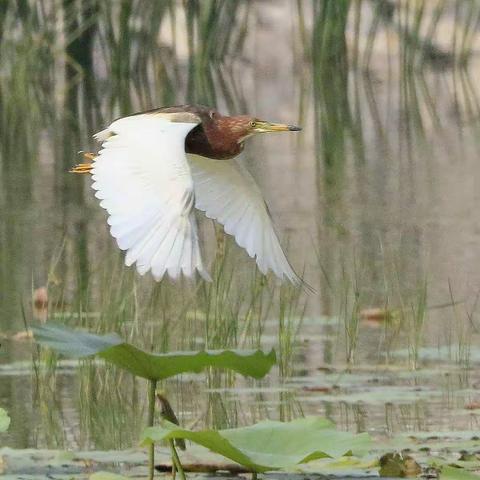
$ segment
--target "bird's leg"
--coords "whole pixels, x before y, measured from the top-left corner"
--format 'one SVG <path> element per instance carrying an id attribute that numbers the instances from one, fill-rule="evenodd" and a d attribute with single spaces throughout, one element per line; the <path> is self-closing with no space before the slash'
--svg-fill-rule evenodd
<path id="1" fill-rule="evenodd" d="M 93 162 L 97 155 L 93 154 L 95 153 L 87 152 L 83 152 L 83 157 L 90 162 Z"/>
<path id="2" fill-rule="evenodd" d="M 88 152 L 84 152 L 83 154 L 83 158 L 88 161 L 86 162 L 88 163 L 81 163 L 74 166 L 69 172 L 71 173 L 86 174 L 90 174 L 93 167 L 93 161 L 96 157 L 96 155 L 92 153 Z"/>

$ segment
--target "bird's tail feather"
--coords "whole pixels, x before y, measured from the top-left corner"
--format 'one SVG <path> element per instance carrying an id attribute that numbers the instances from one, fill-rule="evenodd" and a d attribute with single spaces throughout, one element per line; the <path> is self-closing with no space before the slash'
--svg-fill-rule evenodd
<path id="1" fill-rule="evenodd" d="M 128 226 L 122 223 L 111 226 L 111 233 L 115 237 L 120 248 L 127 251 L 125 262 L 128 267 L 136 262 L 137 270 L 142 275 L 151 270 L 152 274 L 157 281 L 161 280 L 167 272 L 171 278 L 176 279 L 182 274 L 190 278 L 196 270 L 205 280 L 210 280 L 210 276 L 204 267 L 200 250 L 196 223 L 193 215 L 167 218 L 163 216 L 150 214 L 145 216 L 143 223 L 140 218 L 134 223 L 128 222 Z"/>

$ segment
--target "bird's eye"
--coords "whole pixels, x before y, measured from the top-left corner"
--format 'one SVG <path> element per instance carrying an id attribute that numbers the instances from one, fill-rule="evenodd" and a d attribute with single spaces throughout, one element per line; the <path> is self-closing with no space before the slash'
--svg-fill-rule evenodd
<path id="1" fill-rule="evenodd" d="M 250 121 L 250 127 L 252 128 L 256 127 L 256 122 L 254 121 Z"/>
<path id="2" fill-rule="evenodd" d="M 210 117 L 211 119 L 215 119 L 217 116 L 217 112 L 213 111 L 210 112 Z"/>

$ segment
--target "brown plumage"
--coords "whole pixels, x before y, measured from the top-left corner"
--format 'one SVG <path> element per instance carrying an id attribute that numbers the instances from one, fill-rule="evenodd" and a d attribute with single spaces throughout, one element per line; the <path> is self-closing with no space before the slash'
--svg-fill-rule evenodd
<path id="1" fill-rule="evenodd" d="M 270 123 L 248 115 L 224 116 L 214 109 L 203 105 L 186 105 L 163 107 L 133 114 L 131 116 L 147 114 L 162 114 L 166 116 L 173 122 L 200 122 L 194 129 L 189 132 L 185 140 L 185 152 L 217 160 L 225 160 L 233 158 L 240 154 L 244 147 L 244 141 L 250 136 L 256 133 L 279 131 L 297 131 L 302 129 L 296 126 Z M 76 165 L 69 172 L 82 174 L 91 173 L 92 166 L 90 162 L 94 159 L 95 155 L 91 153 L 85 153 L 84 157 L 89 162 Z"/>
<path id="2" fill-rule="evenodd" d="M 240 154 L 244 147 L 244 140 L 250 135 L 251 124 L 255 120 L 247 115 L 226 117 L 215 112 L 215 117 L 206 119 L 188 134 L 186 140 L 186 152 L 196 154 L 210 158 L 219 160 L 232 158 Z"/>
<path id="3" fill-rule="evenodd" d="M 302 130 L 298 127 L 290 125 L 271 124 L 248 115 L 224 116 L 216 110 L 206 106 L 189 104 L 185 105 L 157 108 L 143 113 L 178 114 L 177 118 L 172 114 L 173 121 L 198 121 L 202 122 L 187 135 L 185 143 L 186 152 L 220 160 L 233 158 L 241 153 L 244 147 L 244 140 L 256 132 L 255 129 L 257 125 L 272 126 L 279 131 L 286 130 L 295 131 Z"/>

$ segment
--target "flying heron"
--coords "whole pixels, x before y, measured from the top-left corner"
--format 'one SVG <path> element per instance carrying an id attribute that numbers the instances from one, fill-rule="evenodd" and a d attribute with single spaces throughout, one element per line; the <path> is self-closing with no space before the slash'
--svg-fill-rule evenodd
<path id="1" fill-rule="evenodd" d="M 267 122 L 247 115 L 225 116 L 211 108 L 198 105 L 185 105 L 155 109 L 118 119 L 93 137 L 103 145 L 98 154 L 84 154 L 90 163 L 79 164 L 70 171 L 77 173 L 91 173 L 93 181 L 92 187 L 102 207 L 107 210 L 111 234 L 116 240 L 120 249 L 126 251 L 125 265 L 135 264 L 141 276 L 150 270 L 158 282 L 166 273 L 175 280 L 182 273 L 187 277 L 194 277 L 196 270 L 205 280 L 210 280 L 200 249 L 194 209 L 202 210 L 207 217 L 216 220 L 256 262 L 260 271 L 265 274 L 271 269 L 279 279 L 286 279 L 296 285 L 304 284 L 289 263 L 276 235 L 269 212 L 259 189 L 249 172 L 235 159 L 243 150 L 245 140 L 255 134 L 262 133 L 302 130 L 297 126 Z"/>

